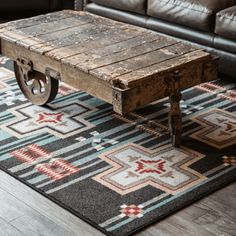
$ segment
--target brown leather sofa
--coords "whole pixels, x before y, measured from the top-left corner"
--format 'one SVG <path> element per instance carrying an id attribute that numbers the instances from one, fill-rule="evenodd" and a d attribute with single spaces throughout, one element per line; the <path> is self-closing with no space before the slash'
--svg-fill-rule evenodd
<path id="1" fill-rule="evenodd" d="M 211 52 L 220 56 L 220 72 L 236 79 L 236 0 L 90 0 L 86 2 L 85 9 L 90 12 L 107 17 L 144 27 L 169 35 L 182 39 L 201 46 Z"/>

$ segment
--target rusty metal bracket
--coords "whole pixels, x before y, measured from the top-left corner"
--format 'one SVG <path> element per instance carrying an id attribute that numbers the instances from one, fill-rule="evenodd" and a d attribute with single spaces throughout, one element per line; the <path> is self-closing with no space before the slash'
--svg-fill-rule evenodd
<path id="1" fill-rule="evenodd" d="M 53 78 L 57 80 L 61 80 L 61 76 L 60 73 L 51 68 L 47 67 L 46 67 L 45 71 L 45 75 L 50 78 Z"/>
<path id="2" fill-rule="evenodd" d="M 124 98 L 123 90 L 115 87 L 113 87 L 112 92 L 112 102 L 114 111 L 118 113 L 119 114 L 123 114 L 123 110 Z"/>

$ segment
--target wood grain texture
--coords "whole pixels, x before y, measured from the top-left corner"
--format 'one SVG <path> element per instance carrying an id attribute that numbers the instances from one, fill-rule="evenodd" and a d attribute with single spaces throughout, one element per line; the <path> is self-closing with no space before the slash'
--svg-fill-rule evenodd
<path id="1" fill-rule="evenodd" d="M 31 210 L 29 207 L 25 206 L 24 205 L 24 204 L 13 196 L 5 192 L 4 190 L 0 189 L 0 217 L 5 220 L 3 221 L 9 222 L 22 216 L 30 212 Z"/>
<path id="2" fill-rule="evenodd" d="M 0 234 L 4 235 L 5 236 L 23 236 L 25 235 L 16 228 L 9 223 L 8 223 L 4 220 L 1 218 L 0 219 Z"/>
<path id="3" fill-rule="evenodd" d="M 104 236 L 104 234 L 94 228 L 77 217 L 73 215 L 56 204 L 43 196 L 12 177 L 1 171 L 0 172 L 0 189 L 6 192 L 5 197 L 6 198 L 2 198 L 3 205 L 5 201 L 6 208 L 11 209 L 11 207 L 7 203 L 9 195 L 12 195 L 16 200 L 17 198 L 15 205 L 13 200 L 11 203 L 15 209 L 18 207 L 18 201 L 22 202 L 21 203 L 21 210 L 26 212 L 25 208 L 28 210 L 30 207 L 30 212 L 23 214 L 21 221 L 19 217 L 15 222 L 15 227 L 18 227 L 25 232 L 24 236 L 32 236 L 32 230 L 35 231 L 40 228 L 44 226 L 50 230 L 51 228 L 50 224 L 53 224 L 56 230 L 60 230 L 66 232 L 71 232 L 68 234 L 64 234 L 63 236 L 77 235 L 92 236 Z M 23 221 L 25 222 L 21 224 L 29 224 L 23 220 L 27 220 L 29 216 L 35 216 L 37 218 L 31 226 L 26 226 L 25 230 L 19 223 Z M 45 230 L 43 235 L 58 236 L 57 232 L 50 234 L 48 230 L 46 234 Z M 48 226 L 45 226 L 46 222 L 50 222 Z M 43 234 L 37 234 L 38 236 Z M 27 233 L 30 232 L 30 234 Z"/>

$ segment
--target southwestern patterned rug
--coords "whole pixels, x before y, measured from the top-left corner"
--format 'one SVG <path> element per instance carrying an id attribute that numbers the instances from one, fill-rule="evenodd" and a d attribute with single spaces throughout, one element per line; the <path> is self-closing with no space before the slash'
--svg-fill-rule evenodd
<path id="1" fill-rule="evenodd" d="M 235 180 L 236 176 L 235 166 L 236 152 L 236 84 L 219 81 L 212 83 L 207 83 L 185 91 L 182 102 L 183 118 L 183 140 L 181 148 L 174 148 L 170 145 L 169 132 L 167 126 L 168 99 L 164 99 L 143 108 L 125 117 L 114 114 L 111 106 L 83 92 L 62 84 L 60 88 L 60 94 L 57 99 L 46 107 L 35 106 L 28 102 L 19 90 L 12 71 L 12 62 L 7 58 L 0 56 L 0 168 L 10 174 L 104 232 L 108 235 L 128 235 L 209 193 Z"/>

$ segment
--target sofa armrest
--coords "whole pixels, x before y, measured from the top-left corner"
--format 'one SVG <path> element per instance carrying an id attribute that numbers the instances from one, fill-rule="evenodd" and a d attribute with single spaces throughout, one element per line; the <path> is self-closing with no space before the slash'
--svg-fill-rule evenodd
<path id="1" fill-rule="evenodd" d="M 223 37 L 235 40 L 236 42 L 236 6 L 234 6 L 229 8 L 228 8 L 221 11 L 217 13 L 216 18 L 216 22 L 215 33 Z"/>

